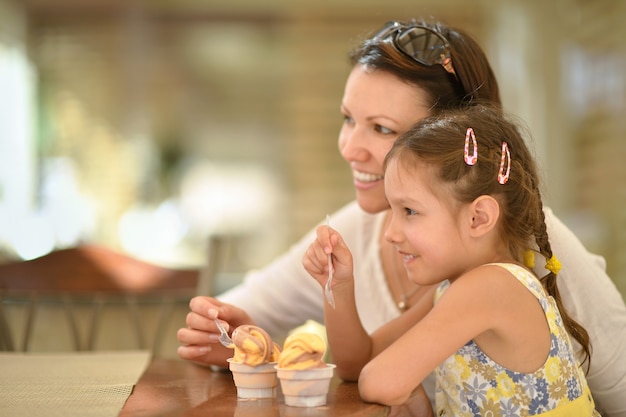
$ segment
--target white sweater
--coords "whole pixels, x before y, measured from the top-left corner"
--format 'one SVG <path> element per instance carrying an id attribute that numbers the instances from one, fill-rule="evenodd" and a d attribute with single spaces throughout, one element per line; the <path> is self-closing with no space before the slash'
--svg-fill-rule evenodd
<path id="1" fill-rule="evenodd" d="M 587 251 L 576 237 L 548 208 L 544 210 L 552 249 L 562 265 L 558 280 L 561 297 L 570 315 L 584 326 L 590 335 L 593 349 L 590 371 L 587 378 L 598 409 L 604 417 L 626 417 L 626 309 L 624 300 L 606 273 L 604 259 Z M 245 309 L 255 322 L 275 337 L 283 337 L 288 331 L 310 319 L 323 323 L 323 299 L 322 288 L 302 267 L 302 256 L 315 237 L 314 228 L 284 254 L 262 269 L 249 272 L 241 284 L 221 295 L 219 299 Z M 352 253 L 354 261 L 355 293 L 358 312 L 364 328 L 370 333 L 400 314 L 385 279 L 380 258 L 380 241 L 385 213 L 372 215 L 362 211 L 356 202 L 352 202 L 332 215 L 332 225 L 342 236 Z M 434 378 L 430 378 L 423 384 L 432 400 L 434 396 Z M 543 276 L 547 272 L 541 268 L 536 268 L 537 276 Z"/>

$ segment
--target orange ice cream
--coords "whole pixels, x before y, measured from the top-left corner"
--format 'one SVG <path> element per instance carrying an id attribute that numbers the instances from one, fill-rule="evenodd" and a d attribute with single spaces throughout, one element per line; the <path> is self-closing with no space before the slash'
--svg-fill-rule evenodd
<path id="1" fill-rule="evenodd" d="M 234 355 L 232 361 L 237 362 L 244 363 L 251 366 L 256 366 L 270 362 L 276 362 L 277 358 L 280 353 L 280 349 L 272 340 L 268 333 L 264 330 L 257 326 L 251 325 L 244 325 L 238 327 L 233 331 L 232 336 L 234 347 Z"/>
<path id="2" fill-rule="evenodd" d="M 326 350 L 326 345 L 323 339 L 318 335 L 314 333 L 309 333 L 303 332 L 290 335 L 284 342 L 283 349 L 278 358 L 278 367 L 290 369 L 308 369 L 325 367 L 326 365 L 322 358 Z"/>

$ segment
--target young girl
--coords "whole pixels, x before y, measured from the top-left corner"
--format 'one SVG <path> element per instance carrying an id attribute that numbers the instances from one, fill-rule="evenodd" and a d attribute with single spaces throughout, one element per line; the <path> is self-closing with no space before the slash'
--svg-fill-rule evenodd
<path id="1" fill-rule="evenodd" d="M 359 375 L 359 389 L 363 400 L 391 405 L 402 404 L 413 394 L 427 403 L 421 389 L 423 379 L 435 369 L 437 379 L 436 406 L 438 416 L 598 416 L 579 361 L 590 358 L 588 333 L 562 307 L 556 284 L 559 262 L 553 255 L 546 231 L 536 166 L 516 125 L 507 121 L 499 110 L 476 105 L 469 108 L 448 112 L 424 120 L 398 139 L 385 159 L 385 190 L 391 209 L 391 219 L 385 235 L 402 257 L 410 279 L 421 286 L 433 288 L 434 298 L 410 309 L 415 325 L 402 334 L 395 322 L 384 325 L 368 339 L 351 340 L 352 335 L 340 329 L 348 324 L 351 297 L 345 295 L 353 290 L 352 260 L 348 249 L 336 232 L 323 227 L 318 229 L 318 238 L 305 254 L 304 264 L 310 274 L 323 284 L 328 270 L 327 253 L 333 253 L 335 308 L 325 307 L 331 352 L 347 351 L 354 356 L 368 355 L 372 358 Z M 524 264 L 525 255 L 535 252 L 546 258 L 549 273 L 539 280 Z M 581 344 L 583 355 L 577 356 L 567 332 Z M 426 414 L 432 413 L 430 407 L 424 407 Z"/>

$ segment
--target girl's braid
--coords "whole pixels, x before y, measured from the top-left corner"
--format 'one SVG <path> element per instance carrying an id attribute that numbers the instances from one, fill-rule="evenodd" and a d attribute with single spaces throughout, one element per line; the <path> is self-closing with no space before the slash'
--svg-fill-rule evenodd
<path id="1" fill-rule="evenodd" d="M 568 313 L 562 302 L 557 283 L 557 276 L 554 272 L 550 271 L 544 276 L 540 280 L 549 295 L 553 297 L 560 312 L 567 331 L 581 346 L 584 354 L 582 363 L 588 362 L 589 367 L 591 360 L 591 344 L 589 336 L 585 328 L 572 318 Z M 553 255 L 552 249 L 548 237 L 545 217 L 541 200 L 539 200 L 539 216 L 535 231 L 535 239 L 541 254 L 545 257 L 546 261 L 552 259 Z"/>

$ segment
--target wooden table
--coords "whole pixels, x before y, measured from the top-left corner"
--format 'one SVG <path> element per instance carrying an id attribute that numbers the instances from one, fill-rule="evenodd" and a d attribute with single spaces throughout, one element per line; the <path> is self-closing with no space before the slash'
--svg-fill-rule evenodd
<path id="1" fill-rule="evenodd" d="M 275 399 L 238 400 L 235 386 L 230 371 L 213 371 L 182 360 L 155 358 L 138 382 L 120 414 L 120 417 L 155 417 L 234 416 L 238 417 L 311 416 L 315 417 L 336 416 L 389 416 L 389 408 L 381 405 L 365 403 L 360 399 L 356 383 L 345 383 L 335 376 L 331 382 L 326 406 L 312 408 L 286 407 L 280 388 Z"/>

